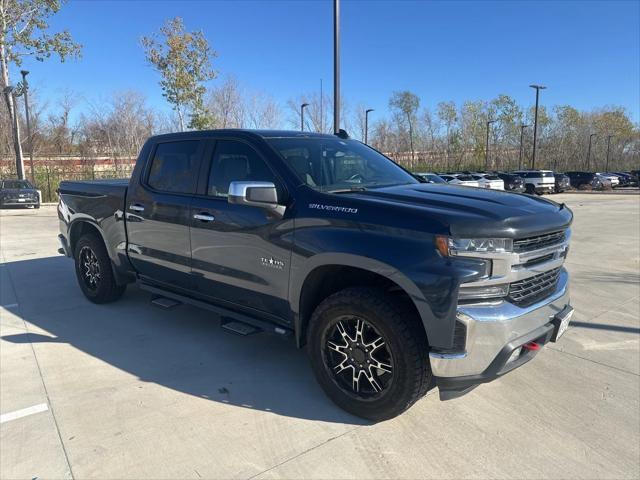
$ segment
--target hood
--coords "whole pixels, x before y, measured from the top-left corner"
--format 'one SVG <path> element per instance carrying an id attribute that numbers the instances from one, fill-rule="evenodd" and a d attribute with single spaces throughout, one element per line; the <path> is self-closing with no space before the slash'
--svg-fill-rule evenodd
<path id="1" fill-rule="evenodd" d="M 495 237 L 518 238 L 542 234 L 567 228 L 572 222 L 573 214 L 566 206 L 539 197 L 503 191 L 442 184 L 410 184 L 368 190 L 354 194 L 349 197 L 389 204 L 391 203 L 415 210 L 415 215 L 423 216 L 427 222 L 429 218 L 448 228 L 451 235 L 462 237 Z"/>
<path id="2" fill-rule="evenodd" d="M 0 189 L 0 193 L 5 194 L 15 195 L 20 194 L 35 194 L 37 193 L 37 189 L 33 188 L 25 188 L 17 189 L 5 188 Z"/>

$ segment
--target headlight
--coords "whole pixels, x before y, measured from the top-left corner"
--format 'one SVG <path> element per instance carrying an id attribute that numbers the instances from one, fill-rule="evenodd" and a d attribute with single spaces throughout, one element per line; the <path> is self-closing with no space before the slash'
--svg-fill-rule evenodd
<path id="1" fill-rule="evenodd" d="M 436 236 L 436 245 L 438 250 L 442 255 L 447 256 L 456 255 L 462 253 L 500 253 L 511 252 L 513 249 L 513 240 L 504 238 L 489 238 L 467 239 L 455 238 L 440 236 Z"/>
<path id="2" fill-rule="evenodd" d="M 458 299 L 461 300 L 479 299 L 498 298 L 507 296 L 509 292 L 509 284 L 504 284 L 502 285 L 485 286 L 465 287 L 464 285 L 460 285 Z"/>

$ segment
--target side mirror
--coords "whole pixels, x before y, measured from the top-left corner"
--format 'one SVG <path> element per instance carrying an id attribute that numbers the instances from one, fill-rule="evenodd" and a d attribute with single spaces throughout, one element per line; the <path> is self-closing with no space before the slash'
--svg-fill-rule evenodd
<path id="1" fill-rule="evenodd" d="M 285 207 L 278 204 L 278 199 L 276 187 L 272 182 L 248 181 L 236 181 L 229 184 L 228 203 L 232 204 L 252 206 L 276 211 L 283 215 Z"/>

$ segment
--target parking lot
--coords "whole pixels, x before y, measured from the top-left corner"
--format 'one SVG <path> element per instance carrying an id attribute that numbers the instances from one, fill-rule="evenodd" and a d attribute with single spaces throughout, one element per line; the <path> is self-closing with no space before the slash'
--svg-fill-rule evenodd
<path id="1" fill-rule="evenodd" d="M 566 203 L 575 213 L 572 244 L 567 264 L 572 277 L 572 302 L 576 310 L 572 326 L 559 343 L 546 346 L 533 361 L 493 383 L 481 386 L 460 399 L 441 403 L 435 390 L 399 418 L 375 425 L 353 417 L 331 404 L 314 380 L 304 351 L 296 349 L 292 341 L 263 334 L 241 337 L 223 331 L 211 313 L 183 305 L 167 312 L 150 304 L 150 295 L 132 286 L 121 301 L 107 305 L 92 305 L 82 295 L 76 283 L 72 261 L 57 254 L 57 213 L 53 205 L 37 210 L 1 210 L 0 323 L 0 478 L 499 478 L 640 478 L 640 195 L 574 194 L 554 195 L 553 200 Z"/>

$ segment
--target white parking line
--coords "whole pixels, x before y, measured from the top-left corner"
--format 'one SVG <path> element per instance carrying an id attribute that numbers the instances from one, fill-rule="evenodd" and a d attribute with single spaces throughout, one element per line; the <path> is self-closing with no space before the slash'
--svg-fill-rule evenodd
<path id="1" fill-rule="evenodd" d="M 35 405 L 27 408 L 4 414 L 0 415 L 0 424 L 38 413 L 43 412 L 48 410 L 48 406 L 45 402 L 41 404 Z"/>

